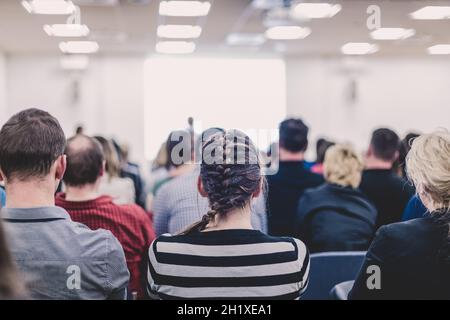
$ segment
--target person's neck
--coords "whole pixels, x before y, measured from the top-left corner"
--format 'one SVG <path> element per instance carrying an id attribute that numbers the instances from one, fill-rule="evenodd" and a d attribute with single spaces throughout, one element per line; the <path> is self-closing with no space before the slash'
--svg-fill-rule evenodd
<path id="1" fill-rule="evenodd" d="M 66 193 L 65 200 L 75 202 L 79 202 L 93 200 L 99 197 L 98 186 L 97 182 L 93 184 L 90 184 L 79 187 L 71 186 L 66 186 Z"/>
<path id="2" fill-rule="evenodd" d="M 283 162 L 294 161 L 304 161 L 304 152 L 291 152 L 287 150 L 280 147 L 279 154 L 279 160 Z"/>
<path id="3" fill-rule="evenodd" d="M 214 221 L 210 222 L 205 230 L 206 231 L 230 230 L 233 229 L 247 229 L 252 230 L 253 228 L 251 224 L 251 211 L 249 207 L 242 209 L 237 209 L 230 211 L 224 215 L 220 216 L 221 215 L 216 215 Z"/>
<path id="4" fill-rule="evenodd" d="M 175 177 L 188 173 L 194 170 L 195 166 L 194 164 L 184 164 L 182 165 L 172 169 L 170 172 L 170 176 Z"/>
<path id="5" fill-rule="evenodd" d="M 56 187 L 56 183 L 51 181 L 45 180 L 21 181 L 16 180 L 5 184 L 6 196 L 6 208 L 23 208 L 46 207 L 51 207 L 55 205 L 55 199 L 54 195 Z"/>
<path id="6" fill-rule="evenodd" d="M 383 160 L 373 157 L 367 157 L 365 163 L 365 168 L 370 170 L 373 169 L 381 169 L 388 170 L 392 169 L 392 162 Z"/>

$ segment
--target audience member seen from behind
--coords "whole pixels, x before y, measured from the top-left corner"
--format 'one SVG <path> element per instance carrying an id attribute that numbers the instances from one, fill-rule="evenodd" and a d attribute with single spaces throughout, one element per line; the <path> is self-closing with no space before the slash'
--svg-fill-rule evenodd
<path id="1" fill-rule="evenodd" d="M 22 299 L 26 297 L 26 293 L 25 288 L 23 281 L 16 268 L 15 264 L 12 259 L 10 251 L 8 246 L 7 239 L 3 225 L 3 222 L 0 220 L 0 300 Z M 1 211 L 0 213 L 0 217 L 1 219 Z"/>
<path id="2" fill-rule="evenodd" d="M 431 214 L 426 217 L 389 225 L 380 228 L 367 254 L 363 266 L 351 292 L 350 299 L 450 299 L 450 236 L 449 231 L 450 215 L 450 135 L 446 130 L 433 133 L 422 135 L 414 140 L 412 147 L 406 159 L 407 173 L 415 186 L 419 197 Z M 370 266 L 374 270 L 373 266 L 377 266 L 379 270 L 379 279 L 376 283 L 371 272 L 366 272 Z M 374 289 L 368 288 L 368 283 L 373 285 L 380 284 Z"/>
<path id="3" fill-rule="evenodd" d="M 93 230 L 102 229 L 111 231 L 121 244 L 125 253 L 128 269 L 130 273 L 130 282 L 129 287 L 130 293 L 136 292 L 138 298 L 143 298 L 145 294 L 145 281 L 147 266 L 147 252 L 148 248 L 155 237 L 150 218 L 142 208 L 134 204 L 126 205 L 118 205 L 113 202 L 111 197 L 99 193 L 101 178 L 105 171 L 105 163 L 101 145 L 94 139 L 80 134 L 68 140 L 65 152 L 67 159 L 67 168 L 63 180 L 65 185 L 66 193 L 56 195 L 56 205 L 65 209 L 70 215 L 73 221 L 80 222 Z"/>
<path id="4" fill-rule="evenodd" d="M 146 207 L 145 200 L 146 202 L 146 196 L 144 188 L 144 183 L 143 179 L 141 175 L 140 168 L 138 164 L 130 161 L 129 156 L 129 147 L 126 143 L 116 147 L 117 151 L 120 155 L 120 177 L 125 178 L 130 178 L 133 182 L 134 187 L 135 191 L 135 203 L 145 209 Z"/>
<path id="5" fill-rule="evenodd" d="M 63 209 L 55 206 L 54 193 L 66 169 L 66 159 L 64 152 L 66 141 L 64 134 L 57 120 L 46 112 L 36 109 L 29 109 L 20 112 L 9 119 L 0 130 L 0 176 L 5 182 L 7 198 L 6 208 L 2 209 L 1 215 L 10 234 L 10 248 L 12 256 L 22 273 L 31 278 L 27 282 L 30 297 L 34 299 L 121 299 L 125 298 L 129 275 L 123 250 L 120 244 L 111 232 L 102 230 L 94 231 L 85 226 L 72 221 L 69 214 Z"/>
<path id="6" fill-rule="evenodd" d="M 316 163 L 311 167 L 311 171 L 314 173 L 319 174 L 323 174 L 323 164 L 325 156 L 327 150 L 334 145 L 335 145 L 335 143 L 322 138 L 319 138 L 316 144 L 316 155 L 317 153 Z"/>
<path id="7" fill-rule="evenodd" d="M 375 232 L 375 225 L 377 214 L 375 207 L 357 188 L 360 184 L 363 165 L 361 157 L 349 145 L 337 145 L 328 149 L 324 162 L 324 175 L 326 183 L 316 188 L 307 190 L 299 201 L 298 212 L 298 237 L 303 240 L 311 252 L 340 251 L 352 251 L 367 250 Z"/>
<path id="8" fill-rule="evenodd" d="M 400 141 L 396 133 L 390 129 L 384 128 L 380 128 L 373 132 L 369 148 L 366 154 L 365 165 L 365 169 L 360 186 L 361 191 L 374 203 L 378 213 L 377 222 L 377 227 L 387 224 L 400 221 L 404 208 L 414 193 L 414 189 L 408 181 L 398 176 L 393 169 L 393 164 L 398 157 Z"/>
<path id="9" fill-rule="evenodd" d="M 152 211 L 154 216 L 155 229 L 157 236 L 166 233 L 175 234 L 201 218 L 208 210 L 208 203 L 207 199 L 200 196 L 197 189 L 197 183 L 200 172 L 199 165 L 190 163 L 185 165 L 191 169 L 165 183 L 158 192 L 154 200 Z M 252 224 L 255 229 L 267 232 L 267 220 L 264 195 L 260 195 L 252 204 Z M 195 154 L 195 161 L 201 161 L 202 156 L 201 150 L 203 142 L 207 141 L 211 136 L 219 132 L 224 132 L 224 130 L 219 128 L 211 128 L 204 131 L 199 137 L 196 143 Z M 186 149 L 191 148 L 187 145 Z M 178 142 L 183 144 L 183 141 Z"/>
<path id="10" fill-rule="evenodd" d="M 257 298 L 280 299 L 298 299 L 305 289 L 308 280 L 309 260 L 307 249 L 300 240 L 286 237 L 271 237 L 252 229 L 250 202 L 261 193 L 263 180 L 256 150 L 249 138 L 239 131 L 233 130 L 213 135 L 203 146 L 203 157 L 198 184 L 199 193 L 208 199 L 210 209 L 201 220 L 176 236 L 164 235 L 156 239 L 149 251 L 150 266 L 148 292 L 155 298 L 170 299 L 177 298 L 228 299 Z M 243 152 L 235 152 L 236 148 Z"/>
<path id="11" fill-rule="evenodd" d="M 129 178 L 124 178 L 120 177 L 120 162 L 116 151 L 113 146 L 112 142 L 100 136 L 93 137 L 101 144 L 106 162 L 106 170 L 104 175 L 103 175 L 99 189 L 100 194 L 111 196 L 116 204 L 131 204 L 135 203 L 135 191 L 133 181 Z"/>
<path id="12" fill-rule="evenodd" d="M 267 178 L 269 187 L 268 192 L 268 208 L 269 234 L 276 236 L 292 236 L 296 234 L 295 225 L 297 206 L 298 202 L 304 191 L 308 188 L 312 188 L 321 185 L 324 181 L 322 176 L 312 173 L 305 167 L 304 158 L 304 154 L 308 145 L 308 127 L 299 119 L 287 119 L 280 124 L 279 131 L 279 171 L 274 175 L 269 175 Z"/>
<path id="13" fill-rule="evenodd" d="M 399 176 L 405 178 L 407 177 L 405 162 L 406 161 L 406 157 L 411 147 L 412 141 L 420 135 L 416 133 L 408 133 L 402 141 L 401 139 L 399 150 L 399 155 L 393 166 L 394 169 Z"/>

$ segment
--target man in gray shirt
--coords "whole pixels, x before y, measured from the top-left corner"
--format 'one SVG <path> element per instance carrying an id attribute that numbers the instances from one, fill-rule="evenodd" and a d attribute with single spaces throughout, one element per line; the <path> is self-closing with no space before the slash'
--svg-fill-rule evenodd
<path id="1" fill-rule="evenodd" d="M 13 116 L 0 130 L 0 175 L 5 184 L 7 197 L 6 208 L 2 209 L 0 216 L 4 221 L 8 234 L 11 253 L 24 277 L 30 298 L 35 299 L 125 299 L 129 277 L 123 249 L 111 232 L 103 230 L 92 231 L 84 225 L 73 222 L 65 210 L 54 205 L 54 193 L 63 176 L 66 166 L 66 158 L 63 152 L 66 141 L 64 134 L 57 120 L 46 112 L 36 109 L 27 109 Z"/>

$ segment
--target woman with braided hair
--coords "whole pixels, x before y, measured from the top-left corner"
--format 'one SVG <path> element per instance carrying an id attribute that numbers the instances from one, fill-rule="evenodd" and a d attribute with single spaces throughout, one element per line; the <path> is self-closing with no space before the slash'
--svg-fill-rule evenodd
<path id="1" fill-rule="evenodd" d="M 199 194 L 208 199 L 210 209 L 202 219 L 177 235 L 164 234 L 155 240 L 149 250 L 148 291 L 151 297 L 162 299 L 280 299 L 299 299 L 306 287 L 308 281 L 309 257 L 307 249 L 301 241 L 293 238 L 268 236 L 252 228 L 251 221 L 251 202 L 261 193 L 264 180 L 258 160 L 258 152 L 249 138 L 242 132 L 234 130 L 214 134 L 202 147 L 202 160 L 198 186 Z"/>

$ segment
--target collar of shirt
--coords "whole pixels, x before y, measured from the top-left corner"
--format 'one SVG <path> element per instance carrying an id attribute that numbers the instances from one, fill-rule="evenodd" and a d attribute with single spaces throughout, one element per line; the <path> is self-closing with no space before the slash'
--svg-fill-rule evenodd
<path id="1" fill-rule="evenodd" d="M 3 208 L 0 215 L 5 220 L 55 220 L 64 219 L 71 220 L 69 214 L 62 208 L 54 206 L 55 207 L 45 207 L 23 208 Z"/>
<path id="2" fill-rule="evenodd" d="M 91 200 L 83 201 L 70 201 L 66 200 L 66 194 L 64 193 L 59 193 L 56 197 L 56 205 L 68 209 L 93 208 L 97 208 L 102 205 L 108 205 L 113 203 L 112 197 L 105 195 L 100 196 L 97 198 Z"/>

